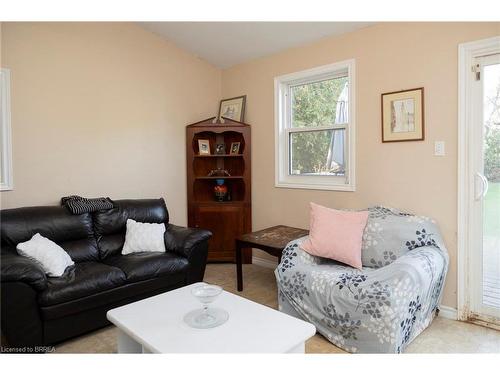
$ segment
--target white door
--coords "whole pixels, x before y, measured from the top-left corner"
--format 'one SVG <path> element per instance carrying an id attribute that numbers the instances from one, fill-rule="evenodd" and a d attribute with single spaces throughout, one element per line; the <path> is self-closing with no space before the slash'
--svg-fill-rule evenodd
<path id="1" fill-rule="evenodd" d="M 471 264 L 469 279 L 470 283 L 470 317 L 489 322 L 500 323 L 500 53 L 474 58 L 472 93 L 472 131 L 470 163 L 471 162 L 470 177 L 474 192 L 471 204 L 470 221 L 472 238 L 470 243 L 472 247 L 469 251 L 469 257 Z"/>

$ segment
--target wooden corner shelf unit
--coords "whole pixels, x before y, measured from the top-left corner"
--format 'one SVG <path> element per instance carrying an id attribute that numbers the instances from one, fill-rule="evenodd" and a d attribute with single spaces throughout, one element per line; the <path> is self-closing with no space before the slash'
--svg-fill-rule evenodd
<path id="1" fill-rule="evenodd" d="M 214 234 L 209 243 L 208 261 L 213 262 L 223 261 L 236 262 L 235 238 L 251 231 L 251 140 L 250 125 L 229 119 L 224 119 L 224 123 L 219 122 L 213 123 L 214 117 L 186 126 L 188 221 L 189 227 L 197 227 L 209 230 Z M 223 179 L 231 198 L 222 202 L 217 201 L 214 194 L 214 188 L 218 179 Z M 198 140 L 209 140 L 211 155 L 199 154 Z M 209 176 L 210 172 L 217 169 L 227 170 L 231 176 Z M 239 154 L 229 154 L 232 142 L 240 142 Z M 225 144 L 226 154 L 214 154 L 216 144 Z M 247 249 L 243 255 L 243 263 L 251 263 L 251 249 Z"/>

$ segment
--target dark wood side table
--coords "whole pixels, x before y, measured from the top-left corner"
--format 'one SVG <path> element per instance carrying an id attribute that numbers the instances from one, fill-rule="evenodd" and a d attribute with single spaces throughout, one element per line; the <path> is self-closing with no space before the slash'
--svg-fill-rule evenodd
<path id="1" fill-rule="evenodd" d="M 245 234 L 236 238 L 236 255 L 237 277 L 237 290 L 242 292 L 243 288 L 242 261 L 242 252 L 244 248 L 256 248 L 265 251 L 271 255 L 278 257 L 279 263 L 281 261 L 282 252 L 289 241 L 308 235 L 309 231 L 304 229 L 296 228 L 282 225 L 278 225 L 255 232 Z"/>

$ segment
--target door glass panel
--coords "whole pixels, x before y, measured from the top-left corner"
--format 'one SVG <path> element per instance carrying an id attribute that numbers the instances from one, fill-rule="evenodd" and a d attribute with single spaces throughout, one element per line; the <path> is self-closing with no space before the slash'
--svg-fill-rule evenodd
<path id="1" fill-rule="evenodd" d="M 500 64 L 484 65 L 483 74 L 483 110 L 484 132 L 484 174 L 489 186 L 483 202 L 483 291 L 482 296 L 483 304 L 496 308 L 500 308 Z"/>

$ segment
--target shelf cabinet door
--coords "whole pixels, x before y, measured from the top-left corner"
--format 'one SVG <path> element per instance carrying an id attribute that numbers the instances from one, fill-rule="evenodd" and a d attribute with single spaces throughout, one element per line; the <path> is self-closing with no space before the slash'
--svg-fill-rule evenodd
<path id="1" fill-rule="evenodd" d="M 208 261 L 235 261 L 235 238 L 245 232 L 244 211 L 244 207 L 240 205 L 216 205 L 198 206 L 195 209 L 195 226 L 201 228 L 210 230 L 213 234 L 209 242 Z"/>

